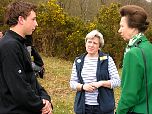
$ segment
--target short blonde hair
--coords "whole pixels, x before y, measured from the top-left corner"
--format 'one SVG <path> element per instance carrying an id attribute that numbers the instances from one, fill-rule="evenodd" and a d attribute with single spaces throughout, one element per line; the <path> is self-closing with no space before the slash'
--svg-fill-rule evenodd
<path id="1" fill-rule="evenodd" d="M 104 42 L 103 35 L 97 30 L 92 30 L 91 32 L 87 34 L 85 38 L 85 42 L 87 42 L 88 39 L 93 39 L 95 37 L 99 38 L 100 47 L 103 47 L 104 46 Z"/>

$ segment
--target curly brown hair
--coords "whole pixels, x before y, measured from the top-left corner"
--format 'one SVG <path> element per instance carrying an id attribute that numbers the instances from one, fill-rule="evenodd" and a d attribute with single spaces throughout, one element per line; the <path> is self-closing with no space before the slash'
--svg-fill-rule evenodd
<path id="1" fill-rule="evenodd" d="M 5 16 L 5 20 L 4 20 L 7 25 L 12 26 L 16 25 L 18 22 L 18 17 L 21 16 L 25 19 L 28 17 L 26 16 L 29 16 L 31 11 L 35 11 L 35 13 L 37 8 L 35 4 L 34 6 L 34 4 L 22 1 L 16 1 L 18 2 L 14 2 L 7 6 Z"/>

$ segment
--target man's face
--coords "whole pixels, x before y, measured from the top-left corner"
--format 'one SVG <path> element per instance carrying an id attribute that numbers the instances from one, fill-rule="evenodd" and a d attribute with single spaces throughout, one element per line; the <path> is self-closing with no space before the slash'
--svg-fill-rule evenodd
<path id="1" fill-rule="evenodd" d="M 0 40 L 2 38 L 3 34 L 4 33 L 0 32 Z"/>
<path id="2" fill-rule="evenodd" d="M 36 13 L 33 11 L 31 11 L 30 15 L 25 19 L 24 20 L 23 28 L 24 34 L 25 35 L 31 35 L 32 33 L 36 28 L 36 26 L 38 26 L 36 19 Z"/>

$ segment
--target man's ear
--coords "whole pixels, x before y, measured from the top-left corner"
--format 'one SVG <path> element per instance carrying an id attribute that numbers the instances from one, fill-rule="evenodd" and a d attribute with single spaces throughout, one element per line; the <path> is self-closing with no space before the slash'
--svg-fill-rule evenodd
<path id="1" fill-rule="evenodd" d="M 18 23 L 22 25 L 23 25 L 24 21 L 25 21 L 24 17 L 20 16 L 18 18 Z"/>

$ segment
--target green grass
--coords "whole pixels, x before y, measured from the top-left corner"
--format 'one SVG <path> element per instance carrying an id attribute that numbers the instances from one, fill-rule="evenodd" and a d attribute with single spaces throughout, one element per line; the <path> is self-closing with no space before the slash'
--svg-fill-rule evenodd
<path id="1" fill-rule="evenodd" d="M 54 107 L 53 113 L 56 114 L 74 114 L 73 110 L 73 106 L 75 94 L 75 92 L 70 89 L 69 83 L 71 72 L 72 65 L 73 63 L 71 62 L 56 58 L 50 57 L 46 57 L 42 56 L 45 64 L 45 74 L 44 79 L 38 79 L 41 84 L 47 91 L 50 96 L 51 96 L 53 105 Z M 116 106 L 119 99 L 120 93 L 120 89 L 118 88 L 115 89 L 115 92 Z"/>

